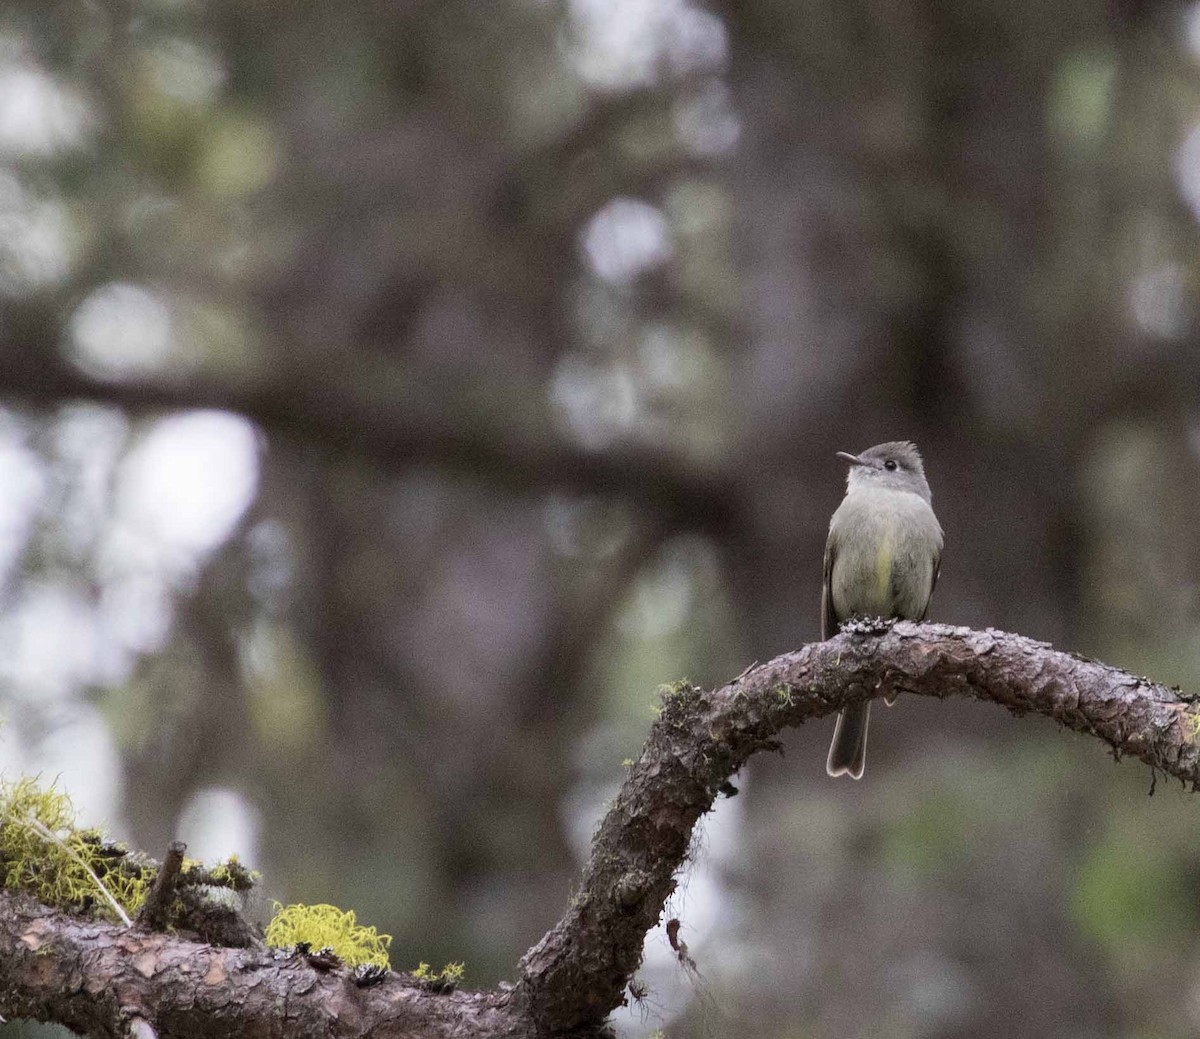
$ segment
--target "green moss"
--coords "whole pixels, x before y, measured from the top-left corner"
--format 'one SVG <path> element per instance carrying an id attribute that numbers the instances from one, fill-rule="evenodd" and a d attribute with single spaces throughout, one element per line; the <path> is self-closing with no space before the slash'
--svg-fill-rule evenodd
<path id="1" fill-rule="evenodd" d="M 353 911 L 345 911 L 328 904 L 311 905 L 295 904 L 287 906 L 275 902 L 276 912 L 266 929 L 265 938 L 268 945 L 286 949 L 304 942 L 314 949 L 329 948 L 348 966 L 353 967 L 367 963 L 387 969 L 390 965 L 387 951 L 392 941 L 392 935 L 379 934 L 375 928 L 358 925 Z"/>
<path id="2" fill-rule="evenodd" d="M 699 687 L 692 684 L 685 678 L 674 683 L 660 686 L 659 691 L 662 696 L 662 706 L 659 719 L 678 731 L 683 731 L 690 709 L 702 699 L 704 693 Z"/>
<path id="3" fill-rule="evenodd" d="M 662 711 L 672 712 L 677 709 L 682 709 L 696 702 L 702 695 L 702 690 L 687 679 L 682 679 L 673 683 L 660 685 L 658 691 L 662 700 Z"/>
<path id="4" fill-rule="evenodd" d="M 76 811 L 68 795 L 53 786 L 42 790 L 35 779 L 24 777 L 14 782 L 0 780 L 0 854 L 4 888 L 25 890 L 44 904 L 72 911 L 94 908 L 99 914 L 116 920 L 121 917 L 110 898 L 131 918 L 141 906 L 157 872 L 129 862 L 121 847 L 106 844 L 97 830 L 76 828 Z"/>
<path id="5" fill-rule="evenodd" d="M 660 696 L 665 699 L 687 693 L 694 689 L 689 679 L 685 678 L 673 682 L 661 684 L 657 690 Z"/>

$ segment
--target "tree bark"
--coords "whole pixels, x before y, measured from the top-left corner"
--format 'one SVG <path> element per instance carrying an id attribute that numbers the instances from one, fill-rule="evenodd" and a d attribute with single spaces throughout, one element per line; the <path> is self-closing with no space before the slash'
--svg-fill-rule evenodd
<path id="1" fill-rule="evenodd" d="M 640 961 L 645 933 L 656 924 L 686 860 L 694 826 L 753 753 L 778 746 L 774 738 L 781 730 L 875 697 L 908 693 L 942 698 L 957 695 L 995 702 L 1018 715 L 1035 712 L 1106 742 L 1116 757 L 1126 753 L 1196 789 L 1200 781 L 1200 704 L 1196 698 L 1022 636 L 945 625 L 861 623 L 831 639 L 753 666 L 736 679 L 709 693 L 683 682 L 665 693 L 661 715 L 596 836 L 580 889 L 561 920 L 521 961 L 517 985 L 491 992 L 435 994 L 407 975 L 391 975 L 377 987 L 357 988 L 348 970 L 316 970 L 306 957 L 264 950 L 225 949 L 133 929 L 75 920 L 12 894 L 0 899 L 0 1012 L 60 1022 L 90 1035 L 121 1036 L 150 1027 L 160 1036 L 430 1037 L 501 1037 L 600 1036 Z"/>

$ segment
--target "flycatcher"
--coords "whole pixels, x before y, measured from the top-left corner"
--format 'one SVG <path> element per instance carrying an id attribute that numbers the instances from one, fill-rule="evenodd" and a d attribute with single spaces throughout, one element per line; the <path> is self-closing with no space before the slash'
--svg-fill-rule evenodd
<path id="1" fill-rule="evenodd" d="M 855 617 L 877 617 L 921 621 L 926 615 L 939 572 L 943 533 L 931 506 L 931 493 L 918 449 L 909 441 L 895 441 L 874 446 L 858 455 L 837 452 L 850 466 L 845 497 L 832 517 L 824 559 L 822 606 L 822 639 L 836 635 L 842 623 Z M 839 713 L 826 767 L 830 776 L 848 774 L 856 780 L 863 775 L 870 701 L 846 707 Z"/>

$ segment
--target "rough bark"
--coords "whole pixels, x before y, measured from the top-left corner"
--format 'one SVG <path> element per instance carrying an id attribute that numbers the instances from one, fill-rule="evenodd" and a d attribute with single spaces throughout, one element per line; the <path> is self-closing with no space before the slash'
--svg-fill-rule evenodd
<path id="1" fill-rule="evenodd" d="M 901 623 L 889 627 L 865 625 L 754 667 L 711 693 L 685 683 L 666 693 L 661 714 L 596 837 L 581 887 L 561 921 L 522 959 L 517 987 L 494 992 L 434 994 L 404 975 L 392 975 L 376 987 L 357 988 L 346 970 L 317 971 L 305 957 L 212 947 L 169 936 L 69 919 L 14 895 L 0 899 L 0 1013 L 58 1021 L 90 1035 L 115 1036 L 152 1026 L 160 1036 L 434 1037 L 531 1037 L 599 1035 L 639 963 L 645 934 L 657 921 L 686 859 L 694 825 L 753 752 L 776 747 L 774 737 L 783 729 L 835 711 L 846 704 L 905 692 L 942 698 L 958 695 L 995 702 L 1018 715 L 1036 712 L 1107 743 L 1116 757 L 1127 753 L 1195 788 L 1200 784 L 1200 706 L 1195 698 L 1019 635 L 944 626 Z"/>
<path id="2" fill-rule="evenodd" d="M 1197 706 L 1177 692 L 1091 660 L 1053 650 L 1048 644 L 998 631 L 900 623 L 878 638 L 851 633 L 780 656 L 710 693 L 688 685 L 666 695 L 662 713 L 595 838 L 582 885 L 563 919 L 522 961 L 518 994 L 536 1018 L 566 1028 L 600 1020 L 622 1001 L 624 988 L 640 961 L 644 936 L 657 922 L 689 848 L 694 825 L 736 771 L 758 750 L 771 749 L 780 730 L 835 711 L 845 704 L 907 692 L 943 698 L 956 694 L 994 702 L 1018 714 L 1034 712 L 1049 716 L 1071 729 L 1100 737 L 1118 754 L 1130 754 L 1196 788 L 1200 775 Z"/>
<path id="3" fill-rule="evenodd" d="M 410 1037 L 506 1036 L 511 1032 L 502 994 L 468 993 L 431 994 L 412 979 L 394 976 L 379 986 L 357 988 L 348 970 L 323 971 L 312 966 L 306 957 L 259 950 L 222 948 L 137 929 L 72 919 L 11 893 L 0 899 L 0 996 L 5 1017 L 28 1017 L 58 1022 L 86 1036 L 124 1037 L 139 1019 L 159 1036 L 225 1039 L 229 1037 L 303 1039 L 370 1036 L 379 1039 Z"/>

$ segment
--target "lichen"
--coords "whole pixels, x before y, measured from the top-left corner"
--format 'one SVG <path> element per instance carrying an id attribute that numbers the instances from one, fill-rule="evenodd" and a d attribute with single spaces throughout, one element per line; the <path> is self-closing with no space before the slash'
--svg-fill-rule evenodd
<path id="1" fill-rule="evenodd" d="M 369 963 L 385 969 L 390 967 L 388 951 L 393 936 L 378 933 L 376 928 L 358 925 L 353 910 L 344 911 L 335 906 L 327 904 L 310 905 L 298 904 L 284 906 L 276 901 L 274 916 L 266 928 L 265 939 L 268 945 L 286 949 L 303 944 L 315 949 L 329 948 L 350 968 Z"/>
<path id="2" fill-rule="evenodd" d="M 76 827 L 76 810 L 68 794 L 51 785 L 43 790 L 35 778 L 24 777 L 15 781 L 0 780 L 0 864 L 5 888 L 27 891 L 44 904 L 71 911 L 92 910 L 112 920 L 121 916 L 109 901 L 109 897 L 131 918 L 143 904 L 157 871 L 128 861 L 124 848 L 106 842 L 97 830 Z"/>
<path id="3" fill-rule="evenodd" d="M 452 991 L 462 980 L 465 974 L 465 964 L 461 962 L 455 963 L 448 963 L 438 972 L 433 971 L 428 963 L 420 962 L 417 968 L 412 972 L 412 976 L 425 988 L 433 992 L 444 993 Z"/>
<path id="4" fill-rule="evenodd" d="M 248 891 L 262 878 L 259 872 L 248 868 L 240 862 L 238 857 L 235 853 L 225 861 L 208 868 L 194 860 L 186 862 L 180 879 L 185 883 L 198 883 L 206 886 L 226 888 L 240 892 Z"/>

